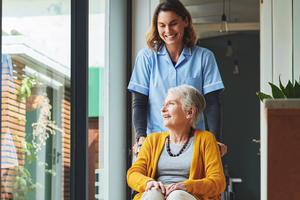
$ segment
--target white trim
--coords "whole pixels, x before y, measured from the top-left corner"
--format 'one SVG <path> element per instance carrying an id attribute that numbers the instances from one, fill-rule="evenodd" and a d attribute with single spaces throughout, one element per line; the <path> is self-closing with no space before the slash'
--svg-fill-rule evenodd
<path id="1" fill-rule="evenodd" d="M 69 61 L 50 51 L 44 47 L 36 43 L 23 35 L 17 36 L 3 36 L 2 49 L 2 54 L 9 54 L 11 57 L 13 59 L 36 71 L 41 72 L 45 74 L 45 76 L 52 77 L 52 79 L 60 83 L 64 83 L 66 85 L 70 85 L 70 76 L 71 74 Z"/>
<path id="2" fill-rule="evenodd" d="M 220 83 L 222 83 L 222 81 L 218 81 L 220 82 L 213 83 L 205 86 L 202 88 L 210 87 L 208 86 L 214 85 Z"/>
<path id="3" fill-rule="evenodd" d="M 293 55 L 292 57 L 293 51 L 293 43 L 292 34 L 293 29 L 292 24 L 292 0 L 277 0 L 273 2 L 273 17 L 272 15 L 273 21 L 273 69 L 274 67 L 273 74 L 273 83 L 277 85 L 279 84 L 279 75 L 281 75 L 281 81 L 284 86 L 288 83 L 288 80 L 292 80 L 292 71 Z"/>
<path id="4" fill-rule="evenodd" d="M 58 72 L 62 73 L 66 77 L 70 78 L 70 62 L 66 59 L 60 57 L 54 53 L 48 50 L 24 36 L 3 36 L 2 43 L 2 49 L 3 47 L 2 54 L 10 54 L 12 58 L 17 59 L 17 61 L 24 63 L 28 66 L 34 68 L 38 66 L 36 65 L 44 66 Z"/>
<path id="5" fill-rule="evenodd" d="M 124 199 L 126 195 L 126 147 L 126 108 L 126 99 L 126 89 L 124 89 L 124 85 L 126 85 L 126 67 L 123 66 L 126 62 L 126 45 L 127 41 L 126 36 L 127 22 L 126 24 L 127 17 L 126 15 L 127 1 L 121 0 L 116 0 L 112 2 L 111 0 L 105 0 L 105 59 L 104 94 L 104 172 L 104 200 Z"/>
<path id="6" fill-rule="evenodd" d="M 133 82 L 129 82 L 135 85 L 137 85 L 144 88 L 149 89 L 149 88 L 139 84 Z"/>
<path id="7" fill-rule="evenodd" d="M 260 91 L 265 92 L 263 93 L 271 94 L 271 89 L 267 82 L 273 82 L 272 76 L 273 72 L 273 36 L 272 31 L 273 27 L 272 10 L 272 1 L 266 1 L 262 4 L 260 4 L 260 39 L 261 37 L 260 46 L 261 49 L 260 54 Z M 261 149 L 260 158 L 260 178 L 261 186 L 260 184 L 261 196 L 261 200 L 267 200 L 267 140 L 267 131 L 265 114 L 264 109 L 264 103 L 261 102 L 260 105 L 260 151 Z"/>
<path id="8" fill-rule="evenodd" d="M 294 68 L 294 79 L 298 81 L 297 82 L 299 81 L 300 71 L 300 50 L 300 36 L 299 38 L 300 32 L 300 11 L 299 13 L 300 5 L 300 1 L 296 1 L 294 0 L 293 3 L 293 26 L 294 34 L 293 32 L 294 44 L 294 56 L 293 54 L 294 60 L 294 64 L 293 62 Z"/>

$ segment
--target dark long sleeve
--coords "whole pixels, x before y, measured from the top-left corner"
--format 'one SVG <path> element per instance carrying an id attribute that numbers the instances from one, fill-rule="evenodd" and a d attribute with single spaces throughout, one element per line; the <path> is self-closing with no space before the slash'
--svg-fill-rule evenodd
<path id="1" fill-rule="evenodd" d="M 133 107 L 133 123 L 136 133 L 136 138 L 138 138 L 142 136 L 147 137 L 147 132 L 146 134 L 147 128 L 147 118 L 148 100 L 148 96 L 137 92 L 134 92 Z"/>
<path id="2" fill-rule="evenodd" d="M 221 107 L 219 91 L 215 91 L 208 93 L 204 96 L 206 103 L 206 118 L 209 131 L 213 133 L 215 135 L 216 139 L 218 142 L 222 142 L 222 118 Z"/>

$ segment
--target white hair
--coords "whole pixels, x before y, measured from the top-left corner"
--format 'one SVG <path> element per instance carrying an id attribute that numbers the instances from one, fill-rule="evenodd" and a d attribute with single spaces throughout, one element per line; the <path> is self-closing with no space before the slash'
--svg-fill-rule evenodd
<path id="1" fill-rule="evenodd" d="M 190 108 L 193 107 L 194 107 L 196 111 L 195 114 L 191 120 L 190 123 L 193 128 L 196 128 L 196 126 L 201 117 L 202 113 L 205 108 L 206 105 L 205 100 L 203 96 L 195 87 L 189 85 L 183 84 L 185 85 L 182 85 L 172 88 L 169 89 L 167 95 L 171 93 L 177 95 L 179 98 L 181 102 L 183 110 L 186 111 Z"/>

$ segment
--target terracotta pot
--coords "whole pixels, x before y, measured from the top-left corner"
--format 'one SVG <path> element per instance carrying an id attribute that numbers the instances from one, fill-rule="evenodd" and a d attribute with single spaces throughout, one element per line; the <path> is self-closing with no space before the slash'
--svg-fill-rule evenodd
<path id="1" fill-rule="evenodd" d="M 299 199 L 300 193 L 299 187 L 300 185 L 300 173 L 299 169 L 300 161 L 300 147 L 299 143 L 300 139 L 300 99 L 285 99 L 281 100 L 265 100 L 265 110 L 267 121 L 267 172 L 267 191 L 268 199 L 276 200 L 287 199 L 291 200 L 295 199 Z"/>
<path id="2" fill-rule="evenodd" d="M 40 107 L 44 99 L 43 92 L 44 94 L 46 86 L 36 86 L 31 89 L 31 93 L 30 97 L 26 97 L 26 109 L 27 111 L 31 111 L 35 110 Z"/>

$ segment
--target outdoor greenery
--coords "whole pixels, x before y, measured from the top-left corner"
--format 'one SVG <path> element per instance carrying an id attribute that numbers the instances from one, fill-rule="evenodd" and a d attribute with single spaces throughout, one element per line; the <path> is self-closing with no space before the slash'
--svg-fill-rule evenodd
<path id="1" fill-rule="evenodd" d="M 26 199 L 26 195 L 31 192 L 33 192 L 40 188 L 45 188 L 42 184 L 37 182 L 32 178 L 30 172 L 23 166 L 16 166 L 14 170 L 16 171 L 15 181 L 13 186 L 14 190 L 13 195 L 16 200 L 22 199 Z M 45 169 L 45 173 L 55 176 L 56 174 L 54 170 L 49 169 L 48 164 L 39 160 L 36 153 L 38 149 L 34 145 L 33 140 L 32 143 L 25 141 L 21 141 L 22 146 L 21 153 L 25 154 L 27 165 L 33 162 L 37 162 L 36 166 Z M 32 77 L 25 77 L 22 81 L 18 96 L 20 101 L 26 100 L 26 98 L 31 96 L 32 88 L 39 83 L 38 77 L 30 78 Z M 51 105 L 49 108 L 49 99 L 47 98 L 48 105 L 47 110 L 49 115 L 51 116 Z M 47 128 L 48 131 L 53 132 L 52 128 L 57 128 L 54 124 L 53 127 Z M 27 122 L 27 119 L 18 119 L 21 121 Z M 45 123 L 44 121 L 39 123 Z"/>
<path id="2" fill-rule="evenodd" d="M 26 99 L 26 96 L 29 97 L 31 96 L 31 90 L 34 85 L 38 84 L 38 77 L 30 78 L 32 77 L 26 77 L 22 79 L 22 83 L 20 89 L 18 90 L 19 94 L 18 94 L 20 102 L 21 101 L 22 101 Z M 27 120 L 25 119 L 18 118 L 19 121 L 27 122 Z"/>
<path id="3" fill-rule="evenodd" d="M 32 77 L 25 77 L 27 78 L 23 78 L 20 90 L 18 90 L 19 92 L 19 97 L 20 101 L 22 101 L 26 99 L 26 94 L 29 98 L 31 94 L 31 89 L 34 85 L 38 84 L 38 77 L 30 78 Z"/>
<path id="4" fill-rule="evenodd" d="M 300 98 L 300 86 L 299 81 L 300 83 L 300 77 L 298 82 L 295 80 L 294 86 L 289 79 L 287 86 L 286 84 L 286 87 L 283 86 L 280 79 L 280 75 L 279 77 L 279 87 L 269 82 L 270 85 L 272 90 L 272 96 L 269 95 L 261 92 L 258 92 L 256 93 L 259 99 L 263 102 L 264 99 L 279 99 L 296 98 Z"/>
<path id="5" fill-rule="evenodd" d="M 14 183 L 14 191 L 13 196 L 14 194 L 14 199 L 18 200 L 21 199 L 25 199 L 27 193 L 34 191 L 39 188 L 43 188 L 43 185 L 33 180 L 30 173 L 27 169 L 22 166 L 19 166 L 15 168 L 16 174 L 16 180 Z M 25 153 L 26 159 L 28 163 L 29 164 L 33 162 L 38 162 L 38 167 L 43 167 L 47 168 L 45 170 L 46 174 L 50 174 L 54 176 L 56 175 L 55 171 L 51 169 L 47 169 L 48 165 L 49 164 L 39 161 L 39 160 L 35 153 L 35 150 L 32 144 L 28 142 L 24 141 L 21 142 L 22 146 L 21 153 Z"/>

